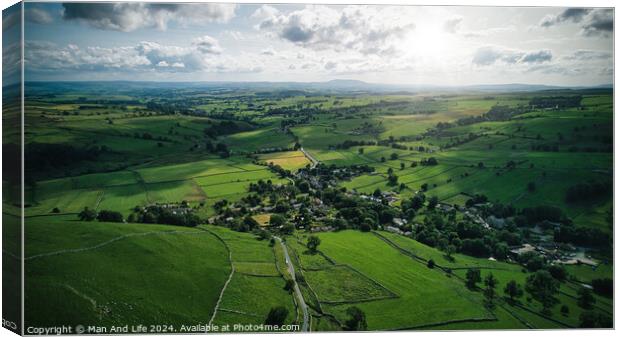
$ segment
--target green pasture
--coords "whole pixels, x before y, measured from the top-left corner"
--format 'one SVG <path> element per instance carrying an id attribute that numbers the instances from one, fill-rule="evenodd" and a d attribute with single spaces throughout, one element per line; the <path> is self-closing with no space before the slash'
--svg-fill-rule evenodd
<path id="1" fill-rule="evenodd" d="M 156 225 L 145 225 L 81 222 L 65 217 L 54 216 L 28 219 L 25 234 L 29 243 L 26 247 L 26 324 L 34 326 L 90 324 L 94 325 L 159 324 L 164 321 L 174 325 L 206 323 L 205 318 L 211 316 L 218 296 L 230 269 L 225 246 L 211 234 L 195 229 Z M 94 269 L 92 261 L 97 261 Z"/>

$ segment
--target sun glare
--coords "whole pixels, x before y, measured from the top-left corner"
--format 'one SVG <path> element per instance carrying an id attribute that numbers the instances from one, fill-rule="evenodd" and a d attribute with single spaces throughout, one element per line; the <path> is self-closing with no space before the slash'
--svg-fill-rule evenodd
<path id="1" fill-rule="evenodd" d="M 409 35 L 408 42 L 411 54 L 415 56 L 431 59 L 440 58 L 446 54 L 450 35 L 444 33 L 441 28 L 429 25 L 421 25 Z"/>

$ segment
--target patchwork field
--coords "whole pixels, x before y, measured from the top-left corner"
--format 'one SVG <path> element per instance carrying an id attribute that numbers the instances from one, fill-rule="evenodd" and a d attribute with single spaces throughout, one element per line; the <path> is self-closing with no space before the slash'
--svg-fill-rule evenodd
<path id="1" fill-rule="evenodd" d="M 513 92 L 377 92 L 309 89 L 239 88 L 224 84 L 88 84 L 40 82 L 28 84 L 25 119 L 29 127 L 25 138 L 26 320 L 29 325 L 45 326 L 85 324 L 102 325 L 149 324 L 263 324 L 274 315 L 283 324 L 296 324 L 311 331 L 373 330 L 552 329 L 575 328 L 589 324 L 582 317 L 596 317 L 595 327 L 607 327 L 614 308 L 608 284 L 613 280 L 613 178 L 613 91 L 603 88 Z M 559 282 L 549 310 L 525 287 L 533 275 L 550 270 L 560 274 L 550 276 Z M 3 222 L 16 224 L 21 201 L 15 173 L 3 180 Z M 524 291 L 514 302 L 503 292 L 507 283 L 514 280 Z M 7 129 L 3 151 L 14 156 L 21 154 Z M 483 279 L 492 273 L 497 282 L 490 304 Z M 2 261 L 14 261 L 20 247 L 7 244 Z M 481 278 L 474 287 L 465 285 L 469 270 L 480 270 Z M 18 238 L 17 226 L 4 226 L 5 235 Z M 591 289 L 592 303 L 582 304 L 583 289 Z M 5 120 L 14 121 L 15 107 L 9 107 Z M 518 252 L 531 244 L 533 257 Z M 357 329 L 348 325 L 359 318 Z M 5 268 L 5 275 L 18 272 Z"/>
<path id="2" fill-rule="evenodd" d="M 296 307 L 292 295 L 284 289 L 285 279 L 276 265 L 276 258 L 274 250 L 265 240 L 259 240 L 251 234 L 238 233 L 218 227 L 206 227 L 225 243 L 230 252 L 230 258 L 234 267 L 230 282 L 224 291 L 221 303 L 213 322 L 217 324 L 235 324 L 240 322 L 250 324 L 261 324 L 273 306 L 284 306 L 289 311 L 285 322 L 292 322 L 297 321 Z"/>

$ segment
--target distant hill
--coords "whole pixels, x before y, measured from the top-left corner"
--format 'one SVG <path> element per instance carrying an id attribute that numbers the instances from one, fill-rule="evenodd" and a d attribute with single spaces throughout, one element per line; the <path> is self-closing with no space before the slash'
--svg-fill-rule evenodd
<path id="1" fill-rule="evenodd" d="M 244 89 L 287 92 L 304 91 L 351 92 L 365 92 L 392 93 L 396 92 L 404 94 L 418 92 L 442 91 L 447 92 L 463 91 L 472 92 L 515 92 L 561 90 L 584 89 L 608 89 L 613 88 L 613 84 L 606 84 L 594 86 L 554 86 L 550 85 L 513 83 L 509 84 L 489 84 L 458 86 L 389 84 L 370 83 L 358 80 L 342 79 L 336 79 L 324 82 L 186 82 L 164 82 L 142 81 L 86 81 L 74 82 L 70 81 L 50 82 L 26 82 L 26 93 L 29 88 L 49 91 L 64 90 L 78 86 L 82 89 L 114 89 L 118 90 L 129 89 L 168 89 L 172 88 L 183 89 L 228 90 Z"/>

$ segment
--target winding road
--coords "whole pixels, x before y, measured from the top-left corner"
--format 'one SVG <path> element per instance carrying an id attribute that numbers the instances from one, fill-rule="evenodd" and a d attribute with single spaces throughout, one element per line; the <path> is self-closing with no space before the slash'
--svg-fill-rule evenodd
<path id="1" fill-rule="evenodd" d="M 294 291 L 297 298 L 297 301 L 303 313 L 303 323 L 301 329 L 302 332 L 308 332 L 308 326 L 309 318 L 308 309 L 303 297 L 296 280 L 294 267 L 289 256 L 287 247 L 284 243 L 281 238 L 275 237 L 280 243 L 283 249 L 287 266 L 294 283 Z"/>

